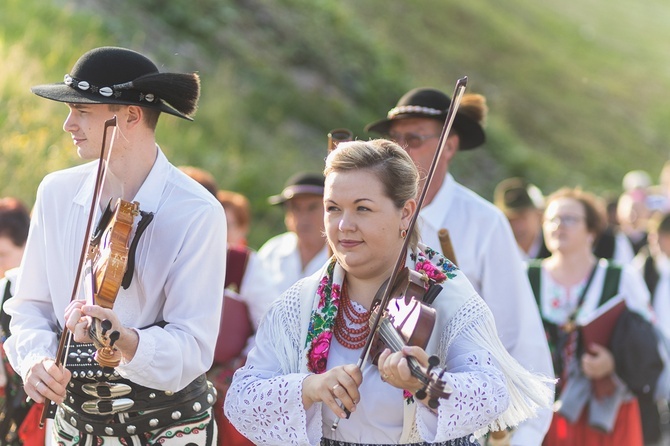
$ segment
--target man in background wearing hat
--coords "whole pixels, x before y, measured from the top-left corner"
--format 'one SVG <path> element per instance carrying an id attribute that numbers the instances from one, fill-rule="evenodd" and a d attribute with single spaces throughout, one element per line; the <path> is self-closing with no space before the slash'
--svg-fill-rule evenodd
<path id="1" fill-rule="evenodd" d="M 324 231 L 324 213 L 323 204 L 324 178 L 321 173 L 300 172 L 290 177 L 281 193 L 268 198 L 268 202 L 273 205 L 282 205 L 285 212 L 284 222 L 288 231 L 269 239 L 258 251 L 256 264 L 246 273 L 252 275 L 248 281 L 249 285 L 248 293 L 264 301 L 267 309 L 272 302 L 297 281 L 318 271 L 329 257 Z"/>
<path id="2" fill-rule="evenodd" d="M 11 365 L 22 376 L 26 393 L 39 403 L 49 400 L 58 403 L 52 429 L 46 440 L 65 445 L 122 444 L 211 445 L 217 431 L 210 410 L 216 396 L 204 376 L 212 362 L 222 303 L 226 246 L 225 216 L 220 204 L 211 194 L 168 162 L 155 140 L 155 127 L 161 111 L 189 120 L 196 109 L 199 93 L 199 80 L 196 74 L 159 73 L 157 68 L 146 56 L 124 48 L 102 47 L 85 53 L 61 83 L 33 87 L 34 94 L 67 104 L 70 112 L 62 128 L 71 134 L 81 159 L 95 161 L 47 175 L 39 187 L 15 298 L 6 303 L 6 312 L 12 316 L 11 334 L 5 345 Z M 80 300 L 92 286 L 85 273 L 77 296 L 73 292 L 91 206 L 106 122 L 116 116 L 116 137 L 107 147 L 110 157 L 105 163 L 107 174 L 100 193 L 100 206 L 121 199 L 140 203 L 123 283 L 111 308 Z M 88 333 L 92 318 L 110 323 L 104 330 L 122 354 L 119 366 L 105 369 L 92 359 L 93 347 Z M 67 344 L 66 367 L 56 365 L 58 334 L 64 328 L 73 334 L 74 341 Z"/>
<path id="3" fill-rule="evenodd" d="M 505 215 L 510 223 L 513 233 L 523 259 L 538 259 L 548 257 L 550 254 L 545 244 L 542 229 L 542 222 L 544 207 L 544 197 L 539 188 L 523 179 L 516 177 L 503 180 L 496 187 L 494 191 L 494 203 Z"/>
<path id="4" fill-rule="evenodd" d="M 494 315 L 499 336 L 508 351 L 527 369 L 553 377 L 552 363 L 542 324 L 516 243 L 508 222 L 500 210 L 470 190 L 459 184 L 448 171 L 450 161 L 458 151 L 472 149 L 484 143 L 486 137 L 482 126 L 487 112 L 485 99 L 482 95 L 465 94 L 425 198 L 425 204 L 420 212 L 420 228 L 423 241 L 432 248 L 439 249 L 438 231 L 444 228 L 449 231 L 457 264 L 490 307 Z M 388 113 L 387 118 L 367 125 L 366 131 L 378 133 L 395 141 L 405 148 L 424 176 L 429 171 L 450 104 L 450 98 L 439 90 L 418 87 L 406 93 Z M 551 422 L 551 412 L 543 409 L 537 417 L 524 423 L 515 430 L 511 445 L 528 446 L 539 446 Z M 489 444 L 510 444 L 506 432 L 494 435 L 500 439 L 489 438 Z"/>

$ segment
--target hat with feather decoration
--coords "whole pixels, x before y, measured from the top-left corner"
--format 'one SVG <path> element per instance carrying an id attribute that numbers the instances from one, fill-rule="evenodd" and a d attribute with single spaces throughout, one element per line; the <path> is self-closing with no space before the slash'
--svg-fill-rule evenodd
<path id="1" fill-rule="evenodd" d="M 378 133 L 387 136 L 393 122 L 398 120 L 414 118 L 425 118 L 434 119 L 444 123 L 452 100 L 444 93 L 434 88 L 415 88 L 408 92 L 399 99 L 395 107 L 388 112 L 386 118 L 369 124 L 365 127 L 365 131 Z M 460 150 L 466 150 L 476 148 L 485 142 L 484 126 L 488 109 L 484 96 L 476 94 L 465 94 L 462 99 L 453 123 L 453 130 L 460 136 Z"/>
<path id="2" fill-rule="evenodd" d="M 69 73 L 65 75 L 63 82 L 32 87 L 31 91 L 41 97 L 61 102 L 77 104 L 109 104 L 132 105 L 155 109 L 189 120 L 196 111 L 200 92 L 200 81 L 197 73 L 161 73 L 153 62 L 138 52 L 118 47 L 100 47 L 89 51 L 80 57 Z"/>

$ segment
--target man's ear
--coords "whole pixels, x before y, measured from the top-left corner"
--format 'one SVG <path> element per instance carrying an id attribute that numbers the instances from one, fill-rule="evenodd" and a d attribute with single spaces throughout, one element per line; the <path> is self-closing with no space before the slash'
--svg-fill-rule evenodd
<path id="1" fill-rule="evenodd" d="M 143 115 L 143 111 L 142 107 L 131 105 L 127 106 L 126 124 L 129 126 L 134 126 L 138 124 L 142 121 Z"/>

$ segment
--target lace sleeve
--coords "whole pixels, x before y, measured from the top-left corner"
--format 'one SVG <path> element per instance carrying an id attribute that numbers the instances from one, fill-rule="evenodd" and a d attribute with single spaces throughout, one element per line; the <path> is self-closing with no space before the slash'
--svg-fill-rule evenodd
<path id="1" fill-rule="evenodd" d="M 436 442 L 462 435 L 474 433 L 478 437 L 491 429 L 500 430 L 513 426 L 535 415 L 538 410 L 551 404 L 553 393 L 553 378 L 529 372 L 510 356 L 498 338 L 493 317 L 486 303 L 477 295 L 473 295 L 459 309 L 443 331 L 438 352 L 447 367 L 446 380 L 454 388 L 450 398 L 441 401 L 437 416 L 420 403 L 417 413 L 417 427 L 422 438 L 430 442 Z"/>
<path id="2" fill-rule="evenodd" d="M 509 397 L 505 385 L 505 379 L 502 372 L 497 369 L 490 354 L 479 346 L 460 336 L 451 343 L 446 365 L 447 371 L 445 375 L 446 381 L 454 390 L 449 398 L 440 400 L 440 405 L 437 416 L 423 404 L 418 404 L 417 413 L 417 425 L 420 436 L 428 442 L 439 442 L 468 435 L 485 427 L 498 417 L 508 407 Z"/>
<path id="3" fill-rule="evenodd" d="M 300 348 L 299 296 L 300 284 L 296 284 L 274 303 L 260 324 L 256 337 L 256 346 L 249 354 L 246 365 L 236 372 L 225 400 L 224 408 L 226 415 L 235 428 L 255 444 L 274 445 L 289 445 L 318 444 L 322 434 L 320 405 L 316 404 L 306 412 L 302 403 L 302 383 L 307 374 L 299 372 L 298 359 Z"/>

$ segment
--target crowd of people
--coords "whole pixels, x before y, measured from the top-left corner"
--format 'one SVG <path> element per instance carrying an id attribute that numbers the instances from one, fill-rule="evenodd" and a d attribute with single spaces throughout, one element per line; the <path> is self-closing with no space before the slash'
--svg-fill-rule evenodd
<path id="1" fill-rule="evenodd" d="M 125 48 L 100 47 L 83 54 L 61 83 L 34 86 L 35 95 L 67 104 L 69 112 L 64 124 L 85 164 L 48 175 L 39 186 L 33 212 L 12 198 L 0 199 L 0 262 L 3 297 L 1 320 L 3 351 L 0 445 L 218 445 L 283 444 L 339 445 L 400 444 L 552 446 L 593 445 L 660 445 L 670 386 L 670 303 L 664 300 L 670 286 L 670 163 L 655 187 L 646 171 L 632 171 L 623 178 L 621 194 L 609 201 L 575 187 L 545 193 L 522 177 L 502 179 L 490 201 L 459 183 L 449 165 L 459 153 L 485 144 L 486 98 L 465 93 L 454 117 L 452 132 L 438 145 L 452 99 L 437 88 L 415 88 L 402 95 L 383 118 L 366 125 L 367 137 L 330 146 L 322 172 L 296 171 L 266 204 L 283 207 L 286 230 L 254 249 L 247 244 L 253 212 L 243 193 L 220 189 L 215 178 L 203 168 L 171 165 L 156 141 L 155 128 L 162 113 L 192 121 L 201 91 L 197 74 L 161 72 L 149 58 Z M 603 343 L 585 341 L 586 322 L 621 300 L 626 308 Z M 118 242 L 125 209 L 131 219 L 125 240 Z M 408 336 L 408 321 L 422 313 Z"/>

